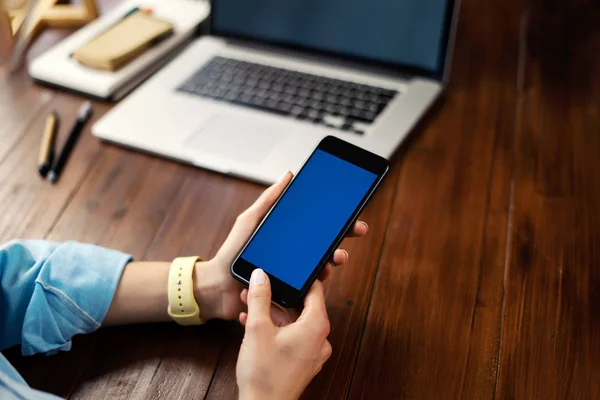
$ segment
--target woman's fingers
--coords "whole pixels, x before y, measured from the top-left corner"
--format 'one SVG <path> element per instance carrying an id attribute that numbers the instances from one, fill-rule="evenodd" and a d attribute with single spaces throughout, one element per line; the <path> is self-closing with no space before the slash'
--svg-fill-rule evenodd
<path id="1" fill-rule="evenodd" d="M 347 251 L 342 249 L 337 249 L 334 253 L 333 257 L 332 258 L 332 262 L 333 266 L 340 266 L 347 262 L 349 258 L 349 255 Z"/>
<path id="2" fill-rule="evenodd" d="M 276 306 L 272 303 L 270 312 L 271 318 L 275 326 L 281 327 L 286 326 L 292 323 L 297 317 L 297 312 L 294 310 L 285 310 Z M 243 289 L 240 294 L 240 298 L 243 303 L 247 305 L 248 303 L 248 289 Z M 242 312 L 239 319 L 241 324 L 245 326 L 247 319 L 247 313 Z"/>
<path id="3" fill-rule="evenodd" d="M 351 231 L 349 232 L 347 236 L 350 237 L 361 237 L 366 235 L 369 230 L 369 227 L 366 222 L 359 220 L 357 221 L 356 221 Z"/>
<path id="4" fill-rule="evenodd" d="M 322 281 L 320 282 L 324 282 L 326 281 L 332 277 L 334 273 L 334 267 L 331 261 L 326 264 L 326 265 L 319 275 L 318 280 Z"/>
<path id="5" fill-rule="evenodd" d="M 293 322 L 290 316 L 286 314 L 283 310 L 277 309 L 275 306 L 271 311 L 271 317 L 275 325 L 279 327 L 284 327 L 289 325 Z M 248 316 L 246 312 L 241 312 L 239 316 L 239 320 L 242 326 L 246 326 Z"/>
<path id="6" fill-rule="evenodd" d="M 332 277 L 334 273 L 334 268 L 342 265 L 348 261 L 349 257 L 348 252 L 342 249 L 337 249 L 334 253 L 332 260 L 329 261 L 319 275 L 318 279 L 323 282 L 326 281 Z"/>
<path id="7" fill-rule="evenodd" d="M 239 320 L 241 324 L 241 325 L 246 326 L 247 318 L 248 316 L 246 312 L 241 312 L 239 316 Z"/>

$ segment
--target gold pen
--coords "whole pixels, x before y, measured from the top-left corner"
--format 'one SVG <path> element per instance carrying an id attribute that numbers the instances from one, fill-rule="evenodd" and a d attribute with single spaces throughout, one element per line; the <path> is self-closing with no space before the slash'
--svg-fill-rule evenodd
<path id="1" fill-rule="evenodd" d="M 47 117 L 41 143 L 39 156 L 38 167 L 39 175 L 45 178 L 50 169 L 51 169 L 55 154 L 55 150 L 56 132 L 57 134 L 59 120 L 57 114 L 53 111 Z"/>

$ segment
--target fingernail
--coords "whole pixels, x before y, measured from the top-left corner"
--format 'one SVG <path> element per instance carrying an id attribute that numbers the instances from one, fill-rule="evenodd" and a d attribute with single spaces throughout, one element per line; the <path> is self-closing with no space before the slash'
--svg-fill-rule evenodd
<path id="1" fill-rule="evenodd" d="M 368 233 L 369 230 L 369 227 L 367 223 L 363 221 L 360 222 L 365 226 L 365 227 Z"/>
<path id="2" fill-rule="evenodd" d="M 346 250 L 342 249 L 343 253 L 345 254 L 346 260 L 346 262 L 349 258 L 349 254 Z"/>
<path id="3" fill-rule="evenodd" d="M 266 275 L 262 269 L 261 269 L 256 268 L 252 273 L 250 281 L 250 287 L 261 285 L 266 283 Z"/>
<path id="4" fill-rule="evenodd" d="M 288 170 L 286 170 L 282 176 L 281 174 L 281 176 L 278 180 L 278 182 L 282 181 L 287 175 L 290 171 Z"/>

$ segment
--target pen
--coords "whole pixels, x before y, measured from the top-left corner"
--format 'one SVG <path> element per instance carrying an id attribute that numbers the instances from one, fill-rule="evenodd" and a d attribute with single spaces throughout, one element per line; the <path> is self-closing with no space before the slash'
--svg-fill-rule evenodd
<path id="1" fill-rule="evenodd" d="M 55 140 L 59 122 L 57 114 L 53 111 L 47 116 L 41 143 L 38 164 L 38 170 L 41 177 L 45 178 L 51 167 L 54 160 L 55 152 Z"/>
<path id="2" fill-rule="evenodd" d="M 53 183 L 57 182 L 71 153 L 74 148 L 79 137 L 85 125 L 91 117 L 92 113 L 91 103 L 87 100 L 80 108 L 77 118 L 65 144 L 62 149 L 57 161 L 48 175 L 48 179 Z"/>

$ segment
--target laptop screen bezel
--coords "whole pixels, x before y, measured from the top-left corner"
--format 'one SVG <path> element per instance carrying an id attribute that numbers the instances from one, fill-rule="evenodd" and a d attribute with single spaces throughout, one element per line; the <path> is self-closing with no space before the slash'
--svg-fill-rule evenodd
<path id="1" fill-rule="evenodd" d="M 272 46 L 283 49 L 296 51 L 307 52 L 313 55 L 318 55 L 331 57 L 337 60 L 355 62 L 359 62 L 367 65 L 405 74 L 415 75 L 442 81 L 444 78 L 448 58 L 449 43 L 451 39 L 452 23 L 455 15 L 454 8 L 457 0 L 448 0 L 447 7 L 445 11 L 441 45 L 439 50 L 438 59 L 438 66 L 434 69 L 429 69 L 409 64 L 385 62 L 339 52 L 316 49 L 307 46 L 290 44 L 279 41 L 269 40 L 251 35 L 242 35 L 231 32 L 216 29 L 214 25 L 214 16 L 218 9 L 220 0 L 211 0 L 211 11 L 209 19 L 209 27 L 211 35 L 230 39 L 242 40 Z"/>

